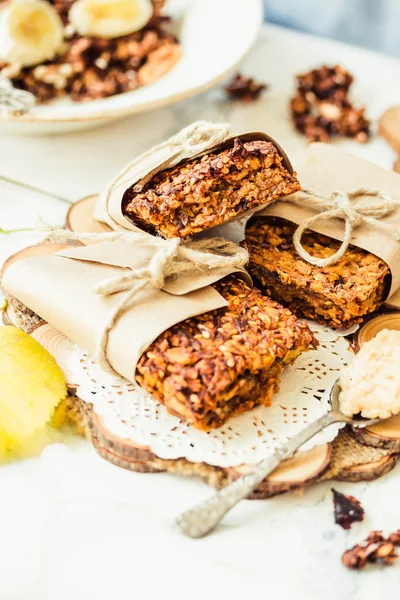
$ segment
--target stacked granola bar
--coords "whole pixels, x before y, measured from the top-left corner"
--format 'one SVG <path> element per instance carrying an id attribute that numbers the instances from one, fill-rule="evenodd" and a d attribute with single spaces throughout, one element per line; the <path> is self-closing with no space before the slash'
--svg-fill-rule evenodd
<path id="1" fill-rule="evenodd" d="M 275 217 L 255 217 L 250 223 L 246 231 L 245 245 L 250 255 L 249 270 L 255 280 L 266 293 L 298 315 L 312 319 L 335 328 L 345 328 L 362 321 L 364 317 L 378 308 L 384 301 L 387 294 L 390 276 L 389 267 L 384 261 L 372 254 L 355 246 L 350 246 L 342 258 L 334 264 L 326 267 L 314 266 L 303 260 L 297 253 L 293 244 L 293 235 L 297 226 L 287 220 Z M 312 255 L 324 259 L 334 254 L 341 244 L 335 240 L 312 231 L 306 231 L 302 239 L 302 246 Z"/>

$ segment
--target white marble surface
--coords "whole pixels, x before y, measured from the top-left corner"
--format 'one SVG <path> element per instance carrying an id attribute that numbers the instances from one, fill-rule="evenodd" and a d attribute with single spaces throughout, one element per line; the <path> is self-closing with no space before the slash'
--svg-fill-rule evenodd
<path id="1" fill-rule="evenodd" d="M 134 598 L 184 598 L 217 597 L 238 598 L 249 597 L 339 600 L 365 600 L 378 597 L 397 597 L 400 581 L 400 563 L 388 569 L 371 568 L 362 573 L 348 571 L 339 563 L 342 551 L 364 537 L 373 528 L 389 532 L 399 528 L 400 466 L 377 482 L 354 484 L 334 483 L 337 489 L 355 494 L 365 506 L 367 518 L 347 533 L 333 523 L 330 482 L 308 489 L 303 495 L 291 494 L 266 501 L 245 501 L 228 516 L 219 530 L 204 540 L 187 540 L 171 528 L 176 514 L 212 493 L 204 483 L 161 474 L 147 475 L 127 472 L 101 460 L 87 443 L 76 441 L 71 444 L 52 443 L 37 457 L 0 468 L 0 599 L 5 600 L 66 600 Z M 286 122 L 286 105 L 293 74 L 321 62 L 342 62 L 357 75 L 356 96 L 367 105 L 374 118 L 388 105 L 400 102 L 400 62 L 352 48 L 267 27 L 242 70 L 271 83 L 271 89 L 259 103 L 245 106 L 225 103 L 219 89 L 192 101 L 116 123 L 108 128 L 63 137 L 31 138 L 0 137 L 0 173 L 55 192 L 73 200 L 100 189 L 119 168 L 136 153 L 194 119 L 225 117 L 238 130 L 264 130 L 277 137 L 293 158 L 305 145 Z M 62 223 L 65 207 L 62 203 L 23 193 L 3 184 L 0 188 L 0 227 L 31 226 L 38 215 L 53 223 Z M 364 155 L 389 168 L 394 156 L 381 140 L 376 139 L 364 147 L 347 142 L 346 148 Z M 0 259 L 38 239 L 36 232 L 0 237 Z"/>

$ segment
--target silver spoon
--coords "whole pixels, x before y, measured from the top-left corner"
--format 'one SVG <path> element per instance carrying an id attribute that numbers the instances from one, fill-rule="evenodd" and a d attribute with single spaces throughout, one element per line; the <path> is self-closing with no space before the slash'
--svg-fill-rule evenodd
<path id="1" fill-rule="evenodd" d="M 365 426 L 375 424 L 382 419 L 376 419 L 350 418 L 341 412 L 339 404 L 339 397 L 340 387 L 338 378 L 333 386 L 330 395 L 331 410 L 291 438 L 288 442 L 280 447 L 269 457 L 260 462 L 252 471 L 239 478 L 218 492 L 210 498 L 184 513 L 177 518 L 176 523 L 182 533 L 189 537 L 196 538 L 203 537 L 212 531 L 226 514 L 237 504 L 248 496 L 269 474 L 277 468 L 282 461 L 290 457 L 306 442 L 329 425 L 336 423 L 348 423 L 358 426 Z"/>

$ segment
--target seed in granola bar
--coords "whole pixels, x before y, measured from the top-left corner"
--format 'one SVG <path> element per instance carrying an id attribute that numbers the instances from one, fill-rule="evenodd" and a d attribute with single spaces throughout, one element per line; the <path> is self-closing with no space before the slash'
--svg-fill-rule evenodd
<path id="1" fill-rule="evenodd" d="M 224 86 L 224 89 L 229 98 L 246 102 L 250 102 L 259 98 L 263 92 L 268 89 L 268 85 L 256 81 L 252 78 L 246 77 L 239 73 L 237 73 L 231 80 L 229 83 Z"/>
<path id="2" fill-rule="evenodd" d="M 341 493 L 332 488 L 333 495 L 335 523 L 339 525 L 344 529 L 349 529 L 354 522 L 363 520 L 364 516 L 364 510 L 361 505 L 361 504 L 355 497 Z"/>

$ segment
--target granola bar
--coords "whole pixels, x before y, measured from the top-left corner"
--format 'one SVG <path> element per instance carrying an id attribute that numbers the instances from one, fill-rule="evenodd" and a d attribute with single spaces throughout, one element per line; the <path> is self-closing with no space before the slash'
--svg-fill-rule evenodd
<path id="1" fill-rule="evenodd" d="M 297 130 L 303 134 L 312 142 L 329 142 L 332 136 L 352 137 L 359 142 L 366 142 L 369 136 L 370 122 L 365 118 L 365 108 L 355 108 L 350 100 L 349 91 L 353 81 L 353 76 L 340 65 L 334 67 L 324 66 L 297 76 L 297 88 L 296 93 L 290 102 L 290 109 L 293 122 Z"/>
<path id="2" fill-rule="evenodd" d="M 297 191 L 300 187 L 295 173 L 289 171 L 277 149 L 272 142 L 263 140 L 243 141 L 236 137 L 232 146 L 180 164 L 176 167 L 159 172 L 148 181 L 140 182 L 126 191 L 122 201 L 124 214 L 140 227 L 151 233 L 156 233 L 166 238 L 178 237 L 182 238 L 221 224 L 250 210 L 266 204 L 278 198 Z"/>
<path id="3" fill-rule="evenodd" d="M 316 340 L 306 324 L 300 322 L 289 311 L 248 285 L 236 276 L 230 276 L 213 285 L 228 302 L 228 306 L 183 321 L 161 334 L 142 356 L 137 366 L 136 377 L 139 384 L 165 405 L 168 411 L 187 421 L 198 429 L 209 430 L 220 426 L 230 418 L 260 405 L 270 405 L 272 396 L 279 388 L 280 375 L 285 365 L 292 362 L 303 351 L 316 344 Z"/>
<path id="4" fill-rule="evenodd" d="M 298 315 L 312 319 L 335 328 L 346 328 L 362 321 L 365 316 L 375 310 L 384 302 L 388 288 L 390 271 L 386 263 L 371 253 L 351 245 L 342 258 L 334 264 L 326 267 L 314 266 L 303 260 L 296 252 L 292 241 L 296 225 L 284 219 L 273 217 L 255 217 L 247 227 L 245 245 L 250 254 L 249 271 L 265 292 Z M 312 255 L 322 258 L 328 257 L 335 253 L 341 244 L 331 238 L 308 230 L 302 237 L 302 245 Z"/>

